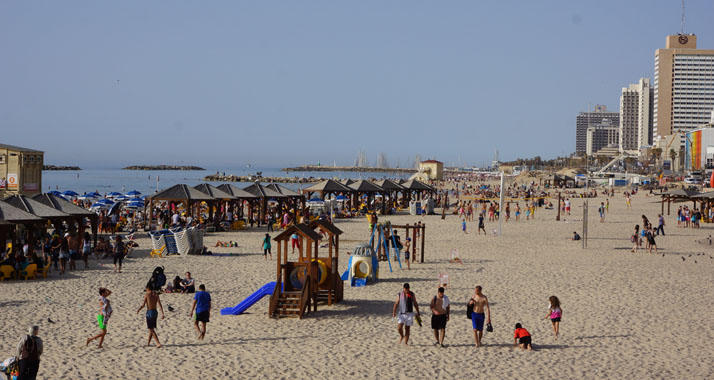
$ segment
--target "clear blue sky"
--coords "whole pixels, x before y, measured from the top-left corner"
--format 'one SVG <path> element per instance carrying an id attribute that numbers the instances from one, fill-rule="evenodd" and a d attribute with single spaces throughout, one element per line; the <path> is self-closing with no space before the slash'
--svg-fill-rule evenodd
<path id="1" fill-rule="evenodd" d="M 245 164 L 279 166 L 318 162 L 351 164 L 362 149 L 372 162 L 383 151 L 391 164 L 405 164 L 416 155 L 475 166 L 490 161 L 498 148 L 502 159 L 539 155 L 545 158 L 574 152 L 575 114 L 598 102 L 618 110 L 620 88 L 652 74 L 654 50 L 664 46 L 666 36 L 680 31 L 680 0 L 531 1 L 59 1 L 0 1 L 0 142 L 45 150 L 47 163 L 76 164 L 87 167 L 113 167 L 133 163 L 187 163 L 213 167 L 241 167 Z M 688 0 L 685 32 L 699 35 L 699 48 L 714 48 L 714 0 Z"/>

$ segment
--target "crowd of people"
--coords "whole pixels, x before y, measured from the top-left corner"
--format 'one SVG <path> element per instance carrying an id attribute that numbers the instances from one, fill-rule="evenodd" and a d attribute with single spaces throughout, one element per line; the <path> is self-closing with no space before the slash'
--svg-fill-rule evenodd
<path id="1" fill-rule="evenodd" d="M 396 319 L 399 336 L 399 344 L 408 345 L 411 333 L 411 327 L 415 322 L 421 326 L 421 315 L 415 293 L 411 291 L 409 283 L 405 283 L 393 306 L 392 319 Z M 484 329 L 488 332 L 493 332 L 493 327 L 491 321 L 491 309 L 488 298 L 482 291 L 482 286 L 475 286 L 473 294 L 467 302 L 466 316 L 471 322 L 475 347 L 478 348 L 483 346 Z M 431 318 L 431 326 L 435 340 L 434 345 L 438 347 L 445 347 L 444 342 L 447 324 L 450 320 L 451 312 L 451 301 L 445 294 L 445 286 L 440 286 L 430 302 Z M 563 313 L 559 298 L 552 295 L 549 299 L 548 313 L 545 318 L 550 320 L 553 328 L 555 340 L 559 338 L 560 324 Z M 532 350 L 531 334 L 518 322 L 514 329 L 514 347 L 523 349 Z"/>

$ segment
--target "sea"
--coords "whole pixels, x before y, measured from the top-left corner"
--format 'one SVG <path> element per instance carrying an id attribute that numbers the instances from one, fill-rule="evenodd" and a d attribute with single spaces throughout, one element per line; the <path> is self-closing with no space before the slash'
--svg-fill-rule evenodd
<path id="1" fill-rule="evenodd" d="M 216 186 L 225 182 L 208 182 L 202 180 L 205 176 L 218 173 L 224 175 L 249 176 L 261 172 L 263 177 L 287 178 L 288 177 L 337 179 L 367 179 L 371 178 L 382 179 L 402 179 L 408 178 L 408 174 L 385 172 L 350 172 L 334 171 L 306 172 L 285 172 L 277 168 L 243 167 L 245 168 L 222 168 L 190 171 L 176 170 L 136 170 L 108 169 L 90 169 L 71 171 L 43 171 L 42 186 L 42 192 L 56 190 L 61 192 L 69 190 L 82 194 L 96 191 L 101 194 L 116 192 L 124 193 L 134 190 L 138 191 L 145 195 L 149 195 L 177 184 L 185 184 L 193 186 L 203 183 L 208 183 Z M 309 183 L 280 183 L 285 187 L 298 191 L 312 185 Z M 245 188 L 254 182 L 228 182 L 240 188 Z"/>

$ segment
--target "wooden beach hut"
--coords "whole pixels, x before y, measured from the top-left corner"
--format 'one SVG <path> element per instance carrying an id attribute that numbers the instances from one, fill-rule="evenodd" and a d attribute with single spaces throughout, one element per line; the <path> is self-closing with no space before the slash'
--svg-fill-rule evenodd
<path id="1" fill-rule="evenodd" d="M 405 188 L 406 196 L 402 198 L 404 207 L 408 207 L 411 200 L 420 200 L 424 199 L 427 194 L 434 198 L 436 193 L 436 189 L 420 181 L 416 180 L 409 180 L 399 184 Z"/>
<path id="2" fill-rule="evenodd" d="M 283 195 L 275 190 L 271 189 L 256 182 L 253 184 L 243 189 L 243 190 L 256 196 L 260 199 L 259 217 L 262 222 L 265 218 L 266 214 L 268 211 L 268 200 L 274 199 L 278 203 L 279 209 L 288 197 Z M 252 207 L 251 209 L 251 219 L 252 217 Z"/>
<path id="3" fill-rule="evenodd" d="M 368 181 L 364 180 L 359 180 L 347 186 L 352 189 L 356 196 L 353 199 L 353 207 L 358 208 L 359 206 L 358 202 L 361 200 L 362 195 L 367 195 L 367 203 L 369 206 L 374 199 L 377 194 L 382 195 L 382 214 L 384 214 L 386 209 L 384 200 L 385 194 L 384 196 L 385 190 L 384 189 Z"/>
<path id="4" fill-rule="evenodd" d="M 209 184 L 204 183 L 194 186 L 194 188 L 215 199 L 211 201 L 207 201 L 209 213 L 209 219 L 214 225 L 220 223 L 223 219 L 225 215 L 221 212 L 221 208 L 226 209 L 229 202 L 235 200 L 235 196 Z"/>
<path id="5" fill-rule="evenodd" d="M 16 207 L 4 201 L 0 201 L 0 220 L 13 223 L 16 225 L 24 225 L 26 232 L 24 239 L 29 241 L 32 235 L 33 226 L 36 225 L 45 223 L 46 219 L 39 217 L 19 208 Z M 7 240 L 7 236 L 0 236 L 0 241 L 3 245 L 3 249 Z M 11 239 L 13 248 L 16 246 L 16 237 L 13 232 Z"/>
<path id="6" fill-rule="evenodd" d="M 231 202 L 234 207 L 237 207 L 238 211 L 239 218 L 243 218 L 244 214 L 244 206 L 246 202 L 249 206 L 249 210 L 253 210 L 253 206 L 260 204 L 260 198 L 257 196 L 235 186 L 231 184 L 222 184 L 217 187 L 221 190 L 234 196 L 234 200 Z M 253 215 L 248 215 L 251 217 Z"/>
<path id="7" fill-rule="evenodd" d="M 148 205 L 149 211 L 147 220 L 149 227 L 151 225 L 153 214 L 151 211 L 156 202 L 165 201 L 170 204 L 183 204 L 188 215 L 195 217 L 200 214 L 200 209 L 196 210 L 201 202 L 206 202 L 213 201 L 216 199 L 186 184 L 178 184 L 146 198 L 150 201 L 146 204 L 145 209 Z"/>
<path id="8" fill-rule="evenodd" d="M 288 198 L 288 207 L 291 207 L 293 211 L 292 214 L 292 220 L 297 223 L 298 210 L 304 210 L 307 205 L 306 201 L 305 196 L 286 187 L 276 183 L 267 185 L 267 187 L 275 191 Z"/>
<path id="9" fill-rule="evenodd" d="M 97 240 L 99 222 L 99 218 L 97 214 L 74 204 L 61 197 L 47 193 L 35 195 L 32 199 L 47 206 L 51 207 L 66 214 L 73 216 L 76 222 L 81 226 L 85 225 L 85 219 L 89 220 L 93 241 L 93 245 L 96 246 Z"/>
<path id="10" fill-rule="evenodd" d="M 75 230 L 74 222 L 76 221 L 73 216 L 34 200 L 23 195 L 14 195 L 5 199 L 4 201 L 31 214 L 50 221 L 57 231 L 62 229 L 62 222 L 66 222 L 70 231 L 74 232 Z M 80 222 L 77 227 L 77 231 L 80 236 L 84 233 L 85 224 Z"/>
<path id="11" fill-rule="evenodd" d="M 393 181 L 386 179 L 378 181 L 376 181 L 375 184 L 383 189 L 388 194 L 389 200 L 389 207 L 396 207 L 398 201 L 399 195 L 401 192 L 402 197 L 405 197 L 405 193 L 406 189 L 401 185 Z"/>
<path id="12" fill-rule="evenodd" d="M 307 188 L 302 190 L 308 200 L 312 198 L 313 194 L 317 193 L 321 199 L 325 199 L 330 195 L 341 195 L 350 196 L 354 191 L 352 189 L 341 183 L 330 179 L 328 179 L 315 184 Z"/>
<path id="13" fill-rule="evenodd" d="M 671 207 L 671 202 L 685 202 L 690 201 L 694 202 L 694 206 L 696 207 L 696 201 L 697 199 L 693 197 L 701 193 L 695 190 L 683 189 L 678 189 L 672 191 L 666 192 L 661 194 L 662 198 L 661 203 L 661 214 L 665 213 L 664 212 L 664 202 L 667 201 L 667 215 L 670 215 Z"/>

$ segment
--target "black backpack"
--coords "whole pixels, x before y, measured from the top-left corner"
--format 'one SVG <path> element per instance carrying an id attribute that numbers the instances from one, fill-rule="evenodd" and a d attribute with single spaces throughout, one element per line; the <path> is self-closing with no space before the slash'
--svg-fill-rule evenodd
<path id="1" fill-rule="evenodd" d="M 164 273 L 164 267 L 156 267 L 152 273 L 152 275 L 148 283 L 147 282 L 147 287 L 155 291 L 159 291 L 166 283 L 166 277 Z"/>
<path id="2" fill-rule="evenodd" d="M 22 348 L 20 359 L 25 360 L 35 361 L 39 360 L 39 348 L 35 337 L 28 335 L 26 340 Z"/>

